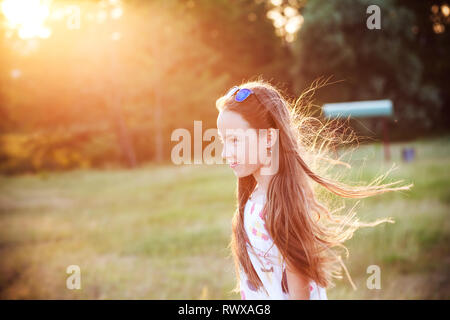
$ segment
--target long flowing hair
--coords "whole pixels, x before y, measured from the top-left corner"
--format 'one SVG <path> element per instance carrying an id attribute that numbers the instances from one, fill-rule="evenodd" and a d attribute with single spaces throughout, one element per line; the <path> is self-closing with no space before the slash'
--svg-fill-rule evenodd
<path id="1" fill-rule="evenodd" d="M 330 169 L 338 165 L 350 167 L 341 157 L 333 158 L 335 147 L 344 145 L 353 146 L 359 142 L 354 131 L 341 122 L 330 120 L 324 121 L 312 115 L 314 90 L 327 84 L 327 80 L 320 79 L 316 81 L 296 99 L 289 101 L 272 83 L 259 79 L 242 83 L 239 87 L 251 89 L 257 97 L 251 95 L 243 102 L 237 102 L 232 98 L 220 97 L 216 102 L 216 106 L 219 111 L 226 110 L 238 113 L 247 121 L 252 128 L 261 129 L 278 128 L 278 138 L 279 164 L 277 172 L 271 177 L 266 196 L 267 200 L 263 209 L 267 231 L 273 240 L 284 260 L 298 272 L 325 288 L 334 286 L 333 278 L 342 278 L 343 269 L 355 289 L 355 287 L 341 258 L 342 249 L 348 255 L 344 242 L 352 237 L 354 231 L 361 227 L 375 226 L 384 222 L 393 222 L 392 218 L 382 218 L 370 223 L 362 223 L 356 216 L 354 208 L 343 214 L 339 213 L 345 206 L 332 210 L 318 197 L 319 191 L 311 184 L 312 180 L 325 189 L 342 198 L 363 198 L 380 194 L 390 191 L 409 190 L 414 184 L 394 187 L 403 180 L 381 184 L 392 169 L 365 186 L 352 186 L 325 176 Z M 229 246 L 234 262 L 237 281 L 235 288 L 231 292 L 240 292 L 240 270 L 243 269 L 252 285 L 257 289 L 263 285 L 252 264 L 246 248 L 250 243 L 244 228 L 244 208 L 256 185 L 254 175 L 238 178 L 237 185 L 237 208 L 232 220 L 232 234 Z M 282 284 L 282 292 L 288 292 L 287 286 Z"/>

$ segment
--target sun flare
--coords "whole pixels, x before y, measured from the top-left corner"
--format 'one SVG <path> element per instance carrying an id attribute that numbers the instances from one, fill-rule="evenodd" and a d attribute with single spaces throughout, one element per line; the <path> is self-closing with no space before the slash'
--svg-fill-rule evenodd
<path id="1" fill-rule="evenodd" d="M 50 13 L 50 1 L 32 0 L 4 0 L 1 4 L 1 8 L 2 12 L 6 18 L 6 23 L 9 28 L 17 30 L 20 38 L 24 39 L 28 39 L 36 37 L 47 38 L 51 35 L 51 30 L 47 27 L 44 24 Z"/>

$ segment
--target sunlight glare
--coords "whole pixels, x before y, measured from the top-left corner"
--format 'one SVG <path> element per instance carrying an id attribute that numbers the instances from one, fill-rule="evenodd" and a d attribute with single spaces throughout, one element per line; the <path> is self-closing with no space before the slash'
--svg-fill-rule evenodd
<path id="1" fill-rule="evenodd" d="M 3 13 L 6 18 L 8 26 L 13 29 L 18 29 L 19 37 L 23 39 L 27 39 L 35 37 L 48 38 L 51 33 L 50 29 L 44 26 L 44 22 L 50 15 L 49 1 L 31 0 L 3 0 L 1 7 Z M 23 9 L 27 7 L 27 11 Z"/>

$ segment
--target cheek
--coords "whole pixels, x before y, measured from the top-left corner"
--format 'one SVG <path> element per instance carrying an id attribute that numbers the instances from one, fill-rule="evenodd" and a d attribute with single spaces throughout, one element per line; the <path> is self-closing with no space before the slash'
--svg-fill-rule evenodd
<path id="1" fill-rule="evenodd" d="M 250 142 L 248 139 L 243 147 L 242 147 L 245 152 L 244 151 L 242 156 L 240 160 L 241 160 L 243 164 L 244 162 L 249 168 L 257 166 L 258 168 L 261 163 L 260 158 L 259 160 L 258 146 L 258 142 Z"/>
<path id="2" fill-rule="evenodd" d="M 257 146 L 254 146 L 248 142 L 244 145 L 240 145 L 242 152 L 238 153 L 238 158 L 237 160 L 240 164 L 236 168 L 235 172 L 238 177 L 244 177 L 252 174 L 256 172 L 261 166 L 258 159 Z"/>
<path id="3" fill-rule="evenodd" d="M 260 163 L 259 159 L 257 142 L 253 143 L 250 142 L 248 138 L 243 142 L 240 142 L 236 147 L 237 152 L 236 153 L 237 159 L 239 163 L 250 165 L 257 165 Z"/>

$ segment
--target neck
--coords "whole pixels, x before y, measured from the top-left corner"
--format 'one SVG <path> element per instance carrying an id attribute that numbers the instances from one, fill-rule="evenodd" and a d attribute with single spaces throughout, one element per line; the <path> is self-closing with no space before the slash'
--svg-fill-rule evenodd
<path id="1" fill-rule="evenodd" d="M 257 187 L 259 192 L 264 192 L 262 193 L 267 194 L 268 187 L 271 179 L 274 176 L 272 175 L 262 175 L 261 172 L 261 168 L 254 173 L 253 174 L 254 177 L 257 183 Z"/>

